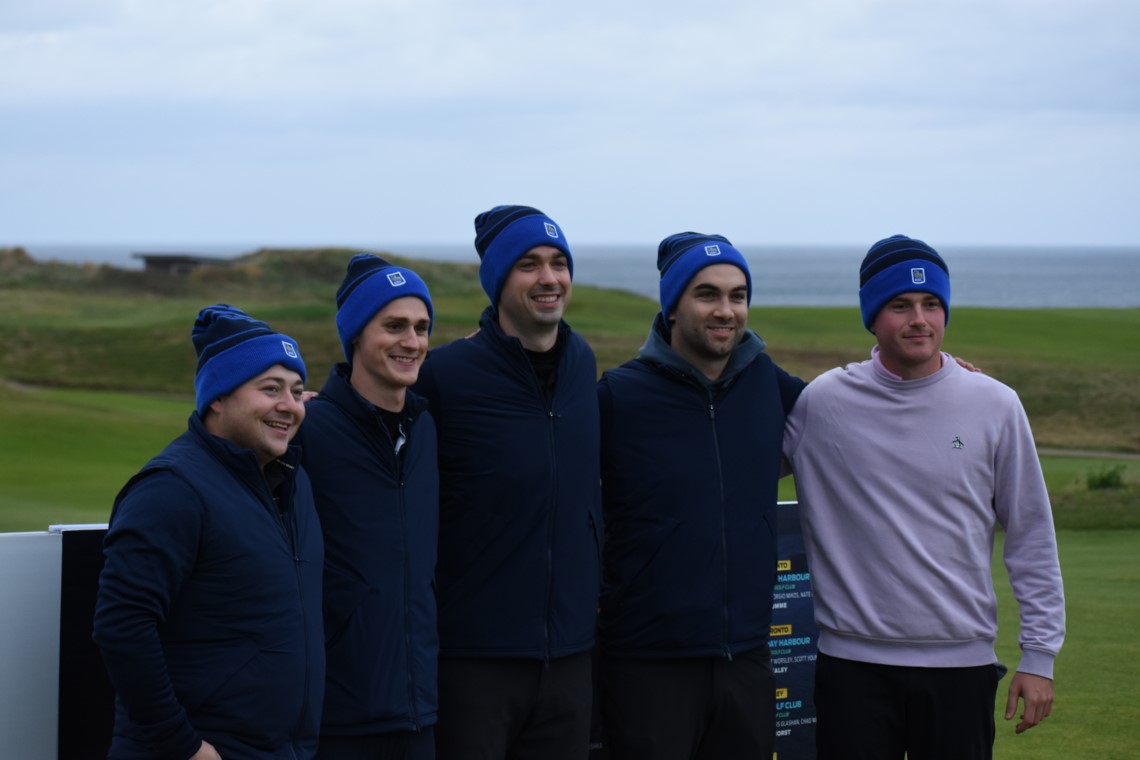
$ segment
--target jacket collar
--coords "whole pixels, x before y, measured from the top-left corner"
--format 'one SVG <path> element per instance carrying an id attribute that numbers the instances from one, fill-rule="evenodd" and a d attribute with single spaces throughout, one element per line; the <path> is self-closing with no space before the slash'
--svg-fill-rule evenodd
<path id="1" fill-rule="evenodd" d="M 256 491 L 265 490 L 267 486 L 265 475 L 255 453 L 251 450 L 237 445 L 226 439 L 213 435 L 207 430 L 200 414 L 196 411 L 190 415 L 189 432 L 202 446 L 246 484 Z M 290 473 L 295 473 L 300 464 L 301 450 L 297 444 L 290 444 L 285 454 L 276 460 Z"/>
<path id="2" fill-rule="evenodd" d="M 700 371 L 689 362 L 676 353 L 670 344 L 671 330 L 662 313 L 658 312 L 654 319 L 645 343 L 640 349 L 638 357 L 689 379 L 708 389 L 716 389 L 729 383 L 765 350 L 765 342 L 753 330 L 746 330 L 740 343 L 734 348 L 724 371 L 716 381 L 710 380 Z"/>
<path id="3" fill-rule="evenodd" d="M 323 398 L 334 403 L 347 414 L 361 421 L 371 420 L 377 407 L 361 395 L 350 383 L 351 365 L 346 362 L 339 362 L 332 367 L 327 380 L 320 393 L 312 403 L 316 403 Z M 404 412 L 406 417 L 414 419 L 427 405 L 427 401 L 410 390 L 410 388 L 406 391 Z"/>

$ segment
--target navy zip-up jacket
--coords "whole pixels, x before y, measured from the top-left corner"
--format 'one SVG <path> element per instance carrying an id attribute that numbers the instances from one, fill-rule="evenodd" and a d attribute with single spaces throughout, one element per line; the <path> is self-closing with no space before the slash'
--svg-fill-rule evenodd
<path id="1" fill-rule="evenodd" d="M 312 757 L 316 750 L 324 680 L 324 657 L 321 606 L 322 539 L 307 475 L 297 467 L 299 453 L 294 446 L 275 466 L 286 467 L 284 510 L 279 512 L 255 453 L 209 433 L 195 412 L 186 431 L 128 482 L 117 496 L 104 543 L 105 559 L 94 618 L 94 640 L 101 650 L 117 695 L 110 759 L 149 760 L 191 756 L 205 739 L 228 760 L 294 760 Z"/>
<path id="2" fill-rule="evenodd" d="M 435 426 L 423 399 L 408 392 L 402 429 L 406 438 L 399 452 L 376 408 L 350 385 L 350 364 L 335 365 L 319 395 L 308 404 L 300 435 L 306 469 L 312 480 L 325 540 L 324 608 L 327 654 L 327 676 L 322 735 L 362 735 L 423 728 L 436 723 L 438 638 L 434 581 L 437 547 L 439 497 Z"/>
<path id="3" fill-rule="evenodd" d="M 713 382 L 672 351 L 660 313 L 638 358 L 605 373 L 597 386 L 602 424 L 602 468 L 606 553 L 599 630 L 601 648 L 609 655 L 636 657 L 732 656 L 767 644 L 777 563 L 776 505 L 784 421 L 805 383 L 781 370 L 763 351 L 763 341 L 750 331 L 734 351 L 722 376 Z"/>
<path id="4" fill-rule="evenodd" d="M 438 429 L 441 488 L 439 560 L 437 571 L 441 656 L 552 659 L 590 650 L 594 642 L 600 567 L 599 423 L 596 396 L 596 361 L 587 343 L 562 322 L 556 349 L 561 352 L 552 393 L 545 393 L 519 340 L 503 333 L 492 306 L 484 311 L 477 334 L 432 350 L 421 372 L 417 389 L 427 398 Z"/>

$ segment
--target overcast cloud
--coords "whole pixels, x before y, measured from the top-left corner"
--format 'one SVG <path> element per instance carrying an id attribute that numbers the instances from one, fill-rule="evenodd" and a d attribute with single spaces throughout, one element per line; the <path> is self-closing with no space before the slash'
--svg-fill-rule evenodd
<path id="1" fill-rule="evenodd" d="M 721 0 L 686 2 L 469 3 L 458 0 L 36 0 L 0 0 L 0 244 L 145 241 L 371 245 L 469 242 L 474 214 L 500 202 L 536 205 L 564 224 L 571 242 L 655 244 L 664 235 L 685 229 L 722 233 L 738 243 L 866 243 L 899 231 L 939 243 L 1140 244 L 1140 5 L 1128 0 L 1051 1 Z"/>

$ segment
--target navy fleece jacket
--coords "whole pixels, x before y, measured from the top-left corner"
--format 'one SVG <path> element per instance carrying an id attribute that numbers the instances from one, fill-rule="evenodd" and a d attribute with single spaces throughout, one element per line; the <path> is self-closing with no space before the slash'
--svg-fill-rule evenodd
<path id="1" fill-rule="evenodd" d="M 561 351 L 552 391 L 542 387 L 519 340 L 504 334 L 491 307 L 483 312 L 478 333 L 431 351 L 416 388 L 427 398 L 438 429 L 441 488 L 439 561 L 437 575 L 441 656 L 551 659 L 587 651 L 593 647 L 600 568 L 599 424 L 596 397 L 596 361 L 587 343 L 563 322 L 555 350 Z"/>
<path id="2" fill-rule="evenodd" d="M 638 358 L 605 373 L 597 386 L 602 426 L 602 469 L 606 551 L 599 629 L 601 647 L 607 654 L 632 657 L 730 656 L 767 644 L 776 569 L 776 506 L 784 421 L 805 383 L 776 366 L 763 351 L 763 341 L 751 331 L 745 334 L 720 378 L 712 382 L 673 351 L 660 313 Z"/>
<path id="3" fill-rule="evenodd" d="M 116 499 L 104 545 L 105 561 L 95 610 L 94 639 L 101 650 L 117 695 L 114 732 L 109 759 L 145 760 L 191 756 L 205 739 L 228 760 L 312 758 L 316 748 L 324 680 L 321 608 L 322 541 L 308 478 L 298 467 L 295 446 L 279 461 L 286 470 L 284 509 L 280 514 L 254 452 L 209 434 L 196 413 L 186 431 L 128 482 Z"/>
<path id="4" fill-rule="evenodd" d="M 436 723 L 438 642 L 434 580 L 437 547 L 439 498 L 435 426 L 423 399 L 408 392 L 402 429 L 406 439 L 399 452 L 377 410 L 349 384 L 350 364 L 335 365 L 319 395 L 309 403 L 300 436 L 306 470 L 311 476 L 325 540 L 324 608 L 327 654 L 327 682 L 321 732 L 330 735 L 359 735 L 418 729 Z"/>

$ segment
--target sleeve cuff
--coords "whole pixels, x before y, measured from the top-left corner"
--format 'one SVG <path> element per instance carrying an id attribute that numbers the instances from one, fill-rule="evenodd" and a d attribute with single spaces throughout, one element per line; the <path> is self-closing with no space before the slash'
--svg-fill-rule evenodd
<path id="1" fill-rule="evenodd" d="M 1053 680 L 1054 655 L 1038 650 L 1023 650 L 1021 660 L 1016 671 L 1039 676 Z"/>

